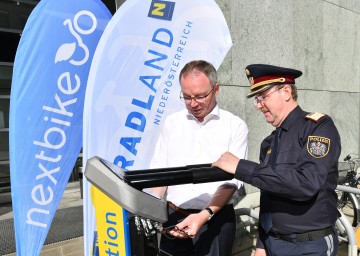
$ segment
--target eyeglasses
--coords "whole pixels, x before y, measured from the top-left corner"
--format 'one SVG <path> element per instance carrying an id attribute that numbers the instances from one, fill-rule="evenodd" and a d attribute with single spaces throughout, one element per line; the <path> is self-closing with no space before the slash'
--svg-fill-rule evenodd
<path id="1" fill-rule="evenodd" d="M 263 105 L 263 104 L 265 101 L 265 99 L 275 92 L 277 92 L 283 88 L 283 86 L 278 88 L 277 89 L 262 96 L 255 96 L 254 101 L 255 107 L 258 103 L 262 105 Z"/>
<path id="2" fill-rule="evenodd" d="M 202 96 L 193 96 L 195 97 L 188 96 L 184 96 L 182 92 L 180 92 L 180 99 L 184 101 L 187 105 L 188 104 L 192 102 L 192 100 L 194 100 L 198 103 L 204 103 L 206 99 L 213 91 L 215 87 L 213 87 L 210 92 L 206 95 Z"/>

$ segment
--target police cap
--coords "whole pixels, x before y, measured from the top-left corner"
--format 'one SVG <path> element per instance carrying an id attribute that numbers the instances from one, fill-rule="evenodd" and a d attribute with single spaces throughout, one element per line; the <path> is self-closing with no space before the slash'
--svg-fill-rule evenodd
<path id="1" fill-rule="evenodd" d="M 250 93 L 246 96 L 249 98 L 257 94 L 267 90 L 271 88 L 272 86 L 285 83 L 290 84 L 295 84 L 295 79 L 301 76 L 302 72 L 298 70 L 276 66 L 264 64 L 253 64 L 246 67 L 245 71 L 248 79 L 250 83 Z"/>

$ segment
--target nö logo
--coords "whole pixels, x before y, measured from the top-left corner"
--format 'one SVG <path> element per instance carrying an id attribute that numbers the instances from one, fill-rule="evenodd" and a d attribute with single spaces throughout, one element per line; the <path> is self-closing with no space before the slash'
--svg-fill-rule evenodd
<path id="1" fill-rule="evenodd" d="M 150 7 L 148 17 L 150 17 L 158 19 L 169 20 L 169 21 L 172 20 L 173 13 L 175 5 L 175 3 L 174 2 L 166 1 L 153 0 Z"/>

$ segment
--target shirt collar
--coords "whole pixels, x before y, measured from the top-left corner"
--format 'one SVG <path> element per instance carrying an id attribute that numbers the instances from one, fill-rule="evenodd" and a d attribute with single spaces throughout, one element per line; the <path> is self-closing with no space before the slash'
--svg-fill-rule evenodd
<path id="1" fill-rule="evenodd" d="M 204 121 L 200 124 L 204 124 L 208 122 L 213 119 L 219 119 L 220 117 L 220 112 L 218 104 L 216 102 L 216 104 L 212 111 L 206 116 L 205 115 Z M 188 119 L 192 119 L 198 122 L 197 118 L 192 114 L 188 111 L 187 113 L 187 117 Z"/>

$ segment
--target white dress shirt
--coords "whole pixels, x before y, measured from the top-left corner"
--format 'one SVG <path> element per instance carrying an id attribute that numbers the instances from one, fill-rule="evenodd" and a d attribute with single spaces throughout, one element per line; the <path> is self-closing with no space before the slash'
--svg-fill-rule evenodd
<path id="1" fill-rule="evenodd" d="M 174 167 L 198 164 L 211 163 L 217 160 L 224 152 L 229 151 L 241 159 L 247 159 L 248 146 L 247 148 L 248 130 L 247 125 L 243 120 L 231 113 L 221 109 L 216 105 L 212 112 L 207 115 L 201 124 L 196 118 L 185 109 L 170 115 L 166 118 L 163 129 L 158 140 L 150 167 L 155 168 Z M 169 186 L 165 195 L 167 200 L 184 209 L 204 209 L 217 189 L 222 184 L 230 184 L 239 188 L 242 184 L 240 180 L 232 179 L 234 180 L 203 183 L 197 184 L 189 184 Z"/>

